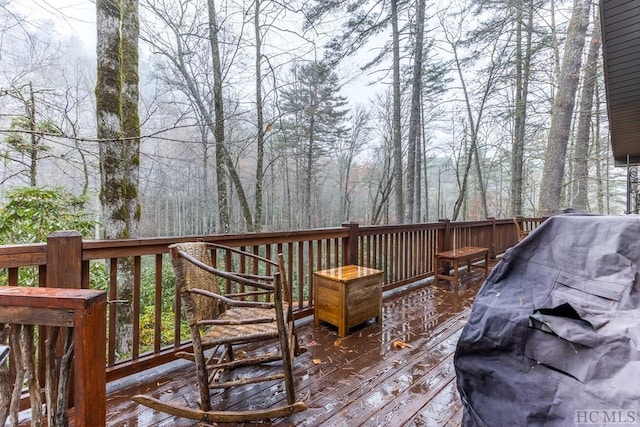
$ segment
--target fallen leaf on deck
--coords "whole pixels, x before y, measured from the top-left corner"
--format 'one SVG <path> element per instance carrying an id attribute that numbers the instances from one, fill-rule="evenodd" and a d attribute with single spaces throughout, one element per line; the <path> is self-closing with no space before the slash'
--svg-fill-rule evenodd
<path id="1" fill-rule="evenodd" d="M 342 339 L 336 339 L 334 342 L 334 346 L 337 347 L 339 347 L 341 345 Z"/>
<path id="2" fill-rule="evenodd" d="M 404 341 L 398 340 L 393 342 L 393 348 L 403 349 L 406 348 L 414 348 L 409 344 L 405 343 Z"/>
<path id="3" fill-rule="evenodd" d="M 316 365 L 318 365 L 322 363 L 320 359 L 312 359 L 312 363 Z"/>

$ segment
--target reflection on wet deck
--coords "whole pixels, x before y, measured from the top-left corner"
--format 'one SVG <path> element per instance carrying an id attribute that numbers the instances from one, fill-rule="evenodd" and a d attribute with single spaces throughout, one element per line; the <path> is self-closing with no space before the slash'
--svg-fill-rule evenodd
<path id="1" fill-rule="evenodd" d="M 338 338 L 336 328 L 326 324 L 314 327 L 312 321 L 304 322 L 298 330 L 301 343 L 309 350 L 295 360 L 297 397 L 308 404 L 308 410 L 284 419 L 276 419 L 269 425 L 286 426 L 429 426 L 460 425 L 461 407 L 455 386 L 453 354 L 457 340 L 469 312 L 469 308 L 482 281 L 480 274 L 470 273 L 455 292 L 448 283 L 437 286 L 429 283 L 389 295 L 383 301 L 383 325 L 372 321 L 351 330 L 351 334 L 343 338 Z M 109 393 L 107 404 L 107 423 L 111 426 L 195 426 L 204 424 L 169 416 L 136 404 L 129 397 L 138 393 L 152 394 L 160 399 L 197 407 L 197 392 L 194 372 L 188 364 L 179 363 L 169 372 L 137 378 L 135 384 Z M 241 391 L 228 391 L 215 395 L 212 403 L 219 408 L 225 407 L 232 410 L 251 409 L 251 405 L 258 406 L 276 404 L 284 400 L 283 390 L 277 385 L 266 383 Z M 403 349 L 393 345 L 397 340 L 407 344 Z"/>

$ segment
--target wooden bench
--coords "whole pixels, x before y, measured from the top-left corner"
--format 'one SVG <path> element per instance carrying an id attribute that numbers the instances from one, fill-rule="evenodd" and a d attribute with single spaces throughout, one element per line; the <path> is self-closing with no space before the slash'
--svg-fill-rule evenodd
<path id="1" fill-rule="evenodd" d="M 483 268 L 485 276 L 488 275 L 488 248 L 469 246 L 435 254 L 434 271 L 434 282 L 437 284 L 440 278 L 446 280 L 457 286 L 459 282 L 459 268 L 461 262 L 467 262 L 467 272 L 472 268 Z M 440 269 L 441 263 L 453 263 L 453 275 L 441 274 Z M 472 263 L 481 259 L 485 260 L 483 265 L 478 267 Z"/>

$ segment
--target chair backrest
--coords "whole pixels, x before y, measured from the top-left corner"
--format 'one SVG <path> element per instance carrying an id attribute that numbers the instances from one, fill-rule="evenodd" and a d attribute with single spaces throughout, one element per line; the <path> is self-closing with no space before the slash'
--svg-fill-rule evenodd
<path id="1" fill-rule="evenodd" d="M 292 290 L 288 278 L 288 273 L 284 261 L 284 257 L 281 252 L 277 257 L 278 271 L 280 272 L 281 278 L 282 288 L 284 296 L 284 300 L 289 304 L 289 308 L 292 309 L 293 305 L 292 296 Z"/>
<path id="2" fill-rule="evenodd" d="M 518 241 L 520 241 L 524 239 L 529 233 L 529 231 L 524 229 L 524 222 L 520 222 L 522 221 L 517 218 L 514 218 L 513 221 L 515 225 L 517 234 Z"/>
<path id="3" fill-rule="evenodd" d="M 176 282 L 176 290 L 181 296 L 189 323 L 194 323 L 206 319 L 213 319 L 218 317 L 220 308 L 215 300 L 199 295 L 190 293 L 191 289 L 196 288 L 215 293 L 220 293 L 217 277 L 196 265 L 188 257 L 211 267 L 211 257 L 210 252 L 205 242 L 187 242 L 185 243 L 178 243 L 170 246 Z"/>

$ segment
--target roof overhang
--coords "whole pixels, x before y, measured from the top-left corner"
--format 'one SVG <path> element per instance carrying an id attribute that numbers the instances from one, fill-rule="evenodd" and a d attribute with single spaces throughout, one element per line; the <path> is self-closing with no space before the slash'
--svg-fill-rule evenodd
<path id="1" fill-rule="evenodd" d="M 640 164 L 640 0 L 600 0 L 600 5 L 602 32 L 602 44 L 607 105 L 612 152 L 616 165 L 622 166 L 629 164 L 636 165 Z"/>

